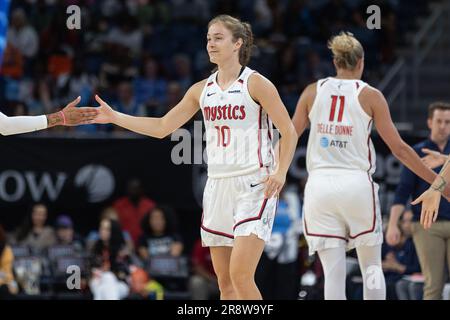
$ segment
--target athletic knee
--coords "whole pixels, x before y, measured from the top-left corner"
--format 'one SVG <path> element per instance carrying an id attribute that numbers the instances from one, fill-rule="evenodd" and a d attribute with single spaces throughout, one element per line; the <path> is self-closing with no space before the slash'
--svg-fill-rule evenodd
<path id="1" fill-rule="evenodd" d="M 231 294 L 234 292 L 233 285 L 231 279 L 229 275 L 218 275 L 218 283 L 219 289 L 222 295 L 226 295 Z"/>
<path id="2" fill-rule="evenodd" d="M 243 270 L 237 269 L 232 269 L 230 273 L 232 283 L 234 288 L 238 289 L 243 287 L 247 287 L 250 283 L 254 282 L 254 274 L 252 274 Z"/>

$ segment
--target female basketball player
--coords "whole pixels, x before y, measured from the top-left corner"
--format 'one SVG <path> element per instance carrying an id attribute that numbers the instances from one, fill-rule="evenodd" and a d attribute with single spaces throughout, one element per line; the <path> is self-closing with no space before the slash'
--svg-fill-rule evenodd
<path id="1" fill-rule="evenodd" d="M 136 132 L 154 137 L 163 138 L 184 124 L 200 109 L 203 113 L 207 136 L 208 176 L 203 199 L 203 214 L 201 228 L 202 245 L 210 247 L 213 264 L 217 276 L 222 299 L 261 299 L 261 295 L 254 281 L 255 270 L 266 242 L 270 237 L 278 194 L 285 182 L 285 177 L 297 143 L 297 136 L 293 125 L 274 85 L 268 80 L 246 66 L 249 61 L 253 42 L 253 37 L 250 25 L 228 15 L 221 15 L 211 20 L 208 26 L 207 41 L 207 49 L 211 62 L 217 65 L 217 71 L 208 78 L 193 85 L 180 102 L 162 118 L 134 117 L 116 112 L 97 96 L 96 100 L 101 104 L 95 123 L 112 123 Z M 272 121 L 284 137 L 281 146 L 279 163 L 275 167 L 271 141 L 272 137 Z"/>
<path id="2" fill-rule="evenodd" d="M 97 109 L 87 107 L 77 108 L 75 107 L 79 102 L 81 98 L 79 97 L 65 106 L 65 108 L 58 112 L 46 115 L 36 116 L 21 116 L 9 117 L 0 112 L 0 135 L 10 135 L 30 132 L 44 129 L 59 125 L 71 126 L 89 123 L 97 114 Z"/>
<path id="3" fill-rule="evenodd" d="M 301 95 L 293 119 L 298 135 L 302 134 L 307 126 L 311 125 L 307 150 L 307 168 L 309 176 L 305 189 L 304 216 L 304 230 L 311 254 L 317 251 L 323 266 L 325 278 L 325 299 L 345 299 L 346 263 L 346 250 L 356 248 L 364 283 L 364 299 L 385 299 L 385 283 L 381 265 L 382 228 L 378 195 L 378 185 L 372 181 L 372 175 L 375 171 L 375 151 L 370 138 L 371 128 L 374 123 L 380 136 L 399 160 L 423 179 L 431 183 L 436 175 L 422 163 L 419 157 L 400 137 L 391 119 L 387 103 L 381 92 L 361 81 L 364 65 L 364 52 L 360 43 L 349 33 L 343 33 L 330 39 L 328 45 L 332 52 L 337 75 L 320 80 L 308 86 Z"/>

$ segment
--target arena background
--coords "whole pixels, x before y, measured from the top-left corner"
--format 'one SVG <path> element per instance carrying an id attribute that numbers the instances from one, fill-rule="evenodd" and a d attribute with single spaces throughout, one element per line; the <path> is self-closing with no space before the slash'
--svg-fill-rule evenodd
<path id="1" fill-rule="evenodd" d="M 405 141 L 411 145 L 427 136 L 426 123 L 427 105 L 433 101 L 450 101 L 450 1 L 389 0 L 373 1 L 347 0 L 288 0 L 204 1 L 200 0 L 144 1 L 31 1 L 13 1 L 9 9 L 9 27 L 28 28 L 23 36 L 6 42 L 0 77 L 0 110 L 8 115 L 37 115 L 56 111 L 78 95 L 83 96 L 80 105 L 97 105 L 92 98 L 97 92 L 115 108 L 130 114 L 154 116 L 161 116 L 177 103 L 191 84 L 206 77 L 212 69 L 205 50 L 206 26 L 211 17 L 223 13 L 234 15 L 252 23 L 256 47 L 250 65 L 275 83 L 291 116 L 301 91 L 309 83 L 334 74 L 330 53 L 326 46 L 327 39 L 342 30 L 353 32 L 365 49 L 366 68 L 363 79 L 383 91 L 389 102 L 392 116 Z M 98 227 L 100 212 L 126 193 L 126 183 L 132 178 L 140 178 L 146 195 L 157 203 L 169 205 L 175 209 L 187 257 L 199 235 L 201 212 L 201 195 L 205 179 L 205 165 L 173 165 L 171 158 L 172 148 L 178 143 L 169 137 L 161 140 L 136 135 L 111 126 L 91 125 L 69 129 L 60 127 L 40 132 L 0 139 L 0 222 L 11 235 L 30 211 L 32 204 L 42 202 L 48 206 L 50 226 L 59 214 L 66 214 L 72 218 L 77 232 L 84 236 Z M 400 172 L 400 165 L 374 131 L 373 139 L 377 152 L 377 169 L 374 180 L 379 183 L 383 215 L 387 215 Z M 287 182 L 294 185 L 306 176 L 304 159 L 307 134 L 303 134 Z M 81 7 L 80 28 L 71 30 L 66 26 L 71 13 L 66 11 L 71 4 Z M 369 5 L 377 5 L 381 10 L 380 29 L 368 29 Z M 184 127 L 192 132 L 192 120 Z M 198 113 L 195 120 L 202 120 Z"/>

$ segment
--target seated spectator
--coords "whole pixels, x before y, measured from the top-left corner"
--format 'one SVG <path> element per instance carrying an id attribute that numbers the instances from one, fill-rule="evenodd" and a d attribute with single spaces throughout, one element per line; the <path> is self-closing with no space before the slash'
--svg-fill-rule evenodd
<path id="1" fill-rule="evenodd" d="M 117 211 L 121 228 L 129 233 L 133 240 L 133 243 L 136 244 L 142 232 L 140 225 L 142 218 L 151 210 L 155 207 L 156 203 L 152 200 L 144 195 L 142 185 L 139 180 L 134 178 L 127 182 L 127 195 L 119 198 L 114 202 L 113 207 Z"/>
<path id="2" fill-rule="evenodd" d="M 149 212 L 143 219 L 141 224 L 143 233 L 138 242 L 138 255 L 145 261 L 149 261 L 152 257 L 159 256 L 171 256 L 176 257 L 180 256 L 183 250 L 183 244 L 181 241 L 181 237 L 177 234 L 176 229 L 175 217 L 170 209 L 165 207 L 156 207 Z"/>
<path id="3" fill-rule="evenodd" d="M 392 247 L 386 244 L 383 244 L 382 262 L 382 266 L 385 274 L 387 294 L 387 299 L 395 299 L 399 298 L 396 293 L 396 285 L 398 287 L 397 283 L 404 275 L 411 275 L 416 273 L 420 273 L 420 265 L 413 241 L 411 235 L 411 223 L 413 215 L 411 211 L 406 211 L 403 215 L 399 228 L 401 232 L 400 242 L 396 247 Z M 421 289 L 422 288 L 417 288 L 419 294 Z M 403 294 L 401 298 L 405 298 Z"/>
<path id="4" fill-rule="evenodd" d="M 129 300 L 140 300 L 144 299 L 159 300 L 164 300 L 164 290 L 163 286 L 153 279 L 150 279 L 146 271 L 142 268 L 132 267 L 131 270 L 131 279 Z"/>
<path id="5" fill-rule="evenodd" d="M 182 89 L 179 83 L 174 81 L 172 81 L 168 84 L 167 89 L 167 106 L 168 110 L 172 109 L 174 107 L 180 102 L 183 97 L 183 94 Z"/>
<path id="6" fill-rule="evenodd" d="M 24 72 L 24 64 L 23 57 L 20 51 L 10 43 L 7 44 L 2 61 L 2 65 L 0 67 L 0 75 L 10 78 L 14 79 L 18 79 L 22 77 Z M 8 99 L 16 98 L 18 97 L 11 97 Z"/>
<path id="7" fill-rule="evenodd" d="M 147 58 L 144 62 L 141 72 L 141 76 L 134 81 L 134 89 L 136 96 L 137 103 L 144 104 L 146 107 L 148 116 L 162 116 L 166 110 L 166 99 L 167 81 L 160 74 L 160 67 L 156 61 L 151 58 Z"/>
<path id="8" fill-rule="evenodd" d="M 195 243 L 191 258 L 192 260 L 193 273 L 189 280 L 189 288 L 192 300 L 208 300 L 212 298 L 218 298 L 220 295 L 217 279 L 212 263 L 209 247 L 203 247 L 200 238 Z"/>
<path id="9" fill-rule="evenodd" d="M 11 247 L 7 244 L 6 239 L 6 235 L 4 229 L 0 224 L 0 300 L 8 299 L 12 299 L 18 291 L 18 286 L 14 279 L 13 268 L 14 256 Z"/>
<path id="10" fill-rule="evenodd" d="M 56 221 L 56 245 L 64 245 L 73 246 L 77 253 L 82 253 L 84 248 L 84 244 L 82 239 L 79 235 L 75 233 L 72 220 L 69 216 L 65 215 L 60 215 Z"/>
<path id="11" fill-rule="evenodd" d="M 19 49 L 23 56 L 27 58 L 32 58 L 37 54 L 39 47 L 39 38 L 33 26 L 28 23 L 26 15 L 24 10 L 20 8 L 13 10 L 11 17 L 11 26 L 8 31 L 8 41 L 14 46 Z"/>
<path id="12" fill-rule="evenodd" d="M 117 88 L 118 94 L 118 100 L 112 104 L 117 108 L 117 111 L 130 115 L 135 116 L 145 116 L 145 111 L 143 105 L 137 102 L 134 96 L 133 88 L 130 82 L 123 81 L 119 84 Z"/>
<path id="13" fill-rule="evenodd" d="M 100 222 L 99 233 L 100 237 L 95 244 L 91 253 L 92 263 L 93 267 L 92 272 L 92 277 L 89 284 L 94 300 L 118 300 L 123 299 L 128 296 L 129 288 L 125 280 L 128 273 L 129 273 L 128 258 L 126 253 L 125 242 L 118 222 L 110 219 L 104 219 Z"/>
<path id="14" fill-rule="evenodd" d="M 32 208 L 31 214 L 27 216 L 23 224 L 18 229 L 16 235 L 16 240 L 17 244 L 29 246 L 35 254 L 42 254 L 45 249 L 56 243 L 56 237 L 53 228 L 47 225 L 48 210 L 46 206 L 40 203 L 41 204 L 35 204 Z"/>
<path id="15" fill-rule="evenodd" d="M 119 221 L 118 212 L 112 207 L 106 207 L 102 212 L 100 216 L 100 221 L 107 219 L 113 220 L 115 221 Z M 88 251 L 91 251 L 97 241 L 100 237 L 98 230 L 94 230 L 90 232 L 86 238 L 86 247 Z M 134 252 L 134 244 L 132 239 L 130 235 L 126 230 L 122 230 L 123 237 L 127 248 L 129 253 Z"/>
<path id="16" fill-rule="evenodd" d="M 186 92 L 193 83 L 191 65 L 191 61 L 189 56 L 182 54 L 178 54 L 173 57 L 174 73 L 174 79 L 180 86 L 182 90 L 182 95 Z"/>

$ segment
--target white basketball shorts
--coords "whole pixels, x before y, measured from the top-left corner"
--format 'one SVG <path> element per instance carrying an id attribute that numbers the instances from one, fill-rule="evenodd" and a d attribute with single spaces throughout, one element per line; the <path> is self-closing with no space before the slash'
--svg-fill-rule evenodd
<path id="1" fill-rule="evenodd" d="M 317 251 L 330 248 L 344 247 L 348 250 L 361 246 L 373 246 L 383 243 L 382 225 L 378 193 L 378 186 L 372 179 L 368 173 L 361 171 L 337 170 L 318 170 L 310 173 L 305 188 L 303 224 L 310 255 Z"/>
<path id="2" fill-rule="evenodd" d="M 267 168 L 261 168 L 257 172 L 246 175 L 226 178 L 208 178 L 205 188 L 203 198 L 203 211 L 201 227 L 201 237 L 203 246 L 233 246 L 234 239 L 239 236 L 247 236 L 254 234 L 267 243 L 270 239 L 278 198 L 265 199 L 264 194 L 265 184 L 263 183 L 269 174 Z"/>

